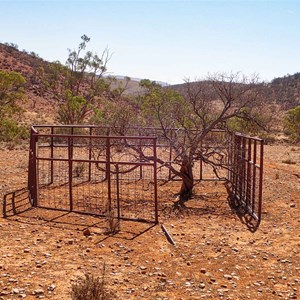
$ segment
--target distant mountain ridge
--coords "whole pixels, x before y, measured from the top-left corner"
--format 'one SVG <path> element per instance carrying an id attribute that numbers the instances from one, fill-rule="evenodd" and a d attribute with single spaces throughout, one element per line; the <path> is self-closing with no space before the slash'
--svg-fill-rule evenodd
<path id="1" fill-rule="evenodd" d="M 144 79 L 146 78 L 137 78 L 128 76 L 118 75 L 113 75 L 116 79 L 121 80 L 127 79 L 125 78 L 128 77 L 133 81 L 139 82 Z M 171 85 L 165 82 L 153 80 L 158 84 L 160 84 L 162 87 L 169 86 Z"/>

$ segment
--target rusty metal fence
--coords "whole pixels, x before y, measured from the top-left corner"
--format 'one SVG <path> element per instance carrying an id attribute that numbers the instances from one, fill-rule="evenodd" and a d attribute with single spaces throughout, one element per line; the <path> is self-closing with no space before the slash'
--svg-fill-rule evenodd
<path id="1" fill-rule="evenodd" d="M 261 220 L 262 206 L 263 171 L 263 165 L 264 143 L 262 139 L 246 136 L 235 132 L 232 139 L 231 153 L 229 162 L 230 168 L 229 177 L 228 179 L 231 184 L 230 197 L 231 203 L 234 207 L 239 209 L 243 214 L 247 214 L 257 221 L 257 227 Z"/>
<path id="2" fill-rule="evenodd" d="M 120 219 L 139 220 L 158 223 L 157 204 L 157 177 L 156 154 L 156 137 L 126 137 L 91 134 L 94 127 L 78 126 L 36 126 L 31 129 L 31 136 L 29 160 L 29 167 L 28 186 L 30 198 L 33 206 L 45 208 L 69 211 L 104 216 L 113 213 L 114 217 Z M 153 158 L 150 160 L 145 160 L 146 153 Z"/>
<path id="3" fill-rule="evenodd" d="M 111 213 L 118 219 L 138 220 L 158 223 L 158 202 L 159 182 L 181 180 L 173 175 L 165 165 L 158 166 L 157 159 L 161 158 L 175 168 L 179 168 L 175 161 L 176 154 L 159 129 L 154 128 L 142 129 L 148 134 L 143 136 L 139 129 L 133 129 L 129 132 L 130 136 L 123 136 L 113 135 L 109 128 L 96 126 L 55 126 L 41 125 L 32 127 L 31 132 L 29 160 L 28 185 L 29 196 L 32 206 L 105 216 Z M 195 181 L 223 181 L 227 183 L 230 202 L 235 208 L 242 209 L 259 223 L 261 219 L 262 203 L 263 161 L 263 140 L 236 133 L 232 134 L 222 130 L 214 130 L 205 137 L 200 146 L 199 150 L 203 155 L 196 160 L 193 168 Z M 205 161 L 204 157 L 210 156 L 210 162 Z"/>

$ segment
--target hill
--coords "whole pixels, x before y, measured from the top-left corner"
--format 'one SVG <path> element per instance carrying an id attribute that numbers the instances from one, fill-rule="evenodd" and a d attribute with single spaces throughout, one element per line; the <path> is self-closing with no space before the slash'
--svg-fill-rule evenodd
<path id="1" fill-rule="evenodd" d="M 34 123 L 38 124 L 43 123 L 55 123 L 54 114 L 55 106 L 58 102 L 53 101 L 53 95 L 46 90 L 43 80 L 43 74 L 48 71 L 53 63 L 46 61 L 39 57 L 36 53 L 18 50 L 16 45 L 12 44 L 0 44 L 0 70 L 14 71 L 20 73 L 26 79 L 25 92 L 26 99 L 21 105 L 25 111 L 25 117 L 22 123 Z M 111 83 L 111 89 L 116 89 L 121 87 L 125 89 L 124 95 L 136 95 L 144 91 L 139 85 L 140 79 L 134 78 L 132 79 L 126 76 L 113 76 L 114 80 L 110 80 L 111 76 L 106 77 Z"/>
<path id="2" fill-rule="evenodd" d="M 21 105 L 25 111 L 23 123 L 46 123 L 55 121 L 51 116 L 54 109 L 52 103 L 47 95 L 41 95 L 41 84 L 38 79 L 37 71 L 40 67 L 44 67 L 49 63 L 37 56 L 34 52 L 28 53 L 25 51 L 20 51 L 13 45 L 0 44 L 0 70 L 13 71 L 20 73 L 26 79 L 25 92 L 25 99 Z"/>
<path id="3" fill-rule="evenodd" d="M 0 70 L 16 71 L 22 74 L 26 79 L 26 100 L 22 105 L 26 112 L 23 123 L 55 123 L 54 114 L 55 106 L 57 102 L 53 101 L 53 95 L 51 96 L 43 86 L 41 71 L 44 72 L 51 63 L 46 61 L 41 58 L 34 52 L 21 51 L 17 49 L 16 45 L 10 44 L 0 44 Z M 263 91 L 264 102 L 279 106 L 281 111 L 300 105 L 300 73 L 293 74 L 273 79 L 271 82 L 258 85 Z M 128 81 L 126 76 L 115 76 L 115 79 L 111 85 L 112 90 L 119 87 L 126 87 L 124 95 L 136 95 L 143 92 L 139 85 L 140 78 L 133 78 Z M 183 84 L 172 85 L 168 86 L 165 83 L 157 82 L 167 88 L 176 90 L 182 93 Z"/>
<path id="4" fill-rule="evenodd" d="M 273 79 L 266 87 L 266 92 L 268 97 L 278 103 L 283 105 L 283 108 L 288 109 L 300 105 L 300 74 L 299 72 L 292 75 L 287 75 L 283 77 Z"/>
<path id="5" fill-rule="evenodd" d="M 264 99 L 267 103 L 280 105 L 283 110 L 286 110 L 296 106 L 300 105 L 300 73 L 296 73 L 293 75 L 288 75 L 281 77 L 273 79 L 270 83 L 262 83 L 258 85 L 258 88 L 262 88 L 263 96 Z M 174 85 L 171 85 L 166 88 L 168 88 L 181 92 L 185 89 L 183 89 L 184 84 L 178 84 Z M 198 84 L 196 82 L 191 84 Z"/>

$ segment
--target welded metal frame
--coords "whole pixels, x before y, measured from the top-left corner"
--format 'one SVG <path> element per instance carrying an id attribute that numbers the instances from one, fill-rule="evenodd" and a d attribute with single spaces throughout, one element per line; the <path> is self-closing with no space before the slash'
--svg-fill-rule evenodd
<path id="1" fill-rule="evenodd" d="M 106 182 L 107 193 L 108 209 L 109 212 L 116 207 L 111 203 L 116 200 L 117 206 L 117 218 L 120 219 L 134 220 L 158 223 L 157 183 L 156 137 L 130 136 L 116 136 L 106 135 L 102 136 L 93 134 L 93 128 L 98 128 L 94 126 L 71 126 L 40 125 L 31 127 L 30 138 L 29 160 L 28 177 L 28 183 L 29 199 L 34 207 L 63 210 L 80 213 L 86 212 L 74 209 L 73 191 L 74 187 L 73 180 L 73 164 L 78 163 L 86 163 L 89 165 L 88 170 L 88 181 L 91 181 L 91 168 L 92 164 L 105 164 L 105 178 L 102 180 Z M 114 166 L 117 170 L 120 165 L 126 166 L 130 166 L 132 170 L 139 168 L 142 172 L 143 167 L 149 167 L 153 169 L 153 202 L 154 220 L 147 220 L 138 218 L 122 217 L 120 213 L 120 185 L 119 174 L 113 174 L 110 167 Z M 52 184 L 54 180 L 54 162 L 63 162 L 67 164 L 68 168 L 68 182 L 69 208 L 55 208 L 42 205 L 39 200 L 39 189 L 43 188 L 46 189 L 46 186 L 41 187 L 39 184 L 39 162 L 50 162 L 50 179 L 47 186 Z M 125 140 L 136 141 L 137 144 L 142 145 L 145 140 L 147 143 L 147 147 L 152 149 L 153 153 L 153 159 L 146 161 L 141 157 L 140 161 L 112 161 L 111 156 L 111 141 L 114 140 Z M 88 159 L 82 159 L 74 158 L 74 149 L 81 145 L 75 145 L 73 140 L 89 140 L 88 145 L 84 145 L 89 152 Z M 96 159 L 92 157 L 91 146 L 93 140 L 104 141 L 105 147 L 105 159 Z M 54 156 L 55 139 L 62 139 L 67 140 L 67 145 L 59 145 L 59 147 L 67 147 L 67 158 L 59 158 Z M 50 156 L 46 157 L 39 153 L 39 147 L 50 147 Z M 112 180 L 115 180 L 117 185 L 117 199 L 112 199 Z M 54 132 L 57 129 L 70 129 L 70 134 L 59 134 Z M 74 133 L 75 129 L 88 129 L 88 135 Z M 39 145 L 38 141 L 44 138 L 50 139 L 49 145 Z M 50 132 L 42 133 L 37 130 L 42 129 L 50 130 Z M 91 214 L 106 217 L 104 215 L 95 211 Z"/>
<path id="2" fill-rule="evenodd" d="M 77 162 L 81 162 L 88 163 L 89 174 L 88 179 L 91 180 L 91 171 L 93 163 L 102 163 L 106 165 L 105 179 L 107 183 L 107 193 L 109 208 L 112 209 L 111 205 L 112 201 L 111 196 L 111 166 L 113 165 L 116 170 L 123 164 L 131 164 L 135 169 L 139 167 L 140 173 L 139 178 L 142 179 L 143 174 L 142 170 L 143 166 L 150 166 L 153 168 L 154 194 L 154 209 L 155 215 L 154 222 L 158 223 L 158 186 L 157 149 L 160 148 L 170 149 L 168 154 L 170 162 L 172 162 L 172 147 L 158 137 L 159 128 L 149 128 L 149 136 L 141 136 L 138 128 L 133 128 L 131 132 L 137 134 L 130 136 L 114 136 L 110 135 L 110 128 L 91 125 L 39 125 L 31 127 L 29 156 L 28 187 L 30 201 L 33 206 L 39 206 L 39 187 L 38 182 L 39 174 L 38 161 L 49 161 L 51 178 L 49 184 L 53 183 L 54 169 L 54 164 L 57 160 L 68 162 L 68 174 L 69 178 L 68 185 L 70 200 L 68 211 L 83 212 L 74 210 L 72 194 L 73 185 L 72 180 L 72 165 Z M 224 180 L 231 184 L 230 195 L 231 203 L 237 208 L 242 208 L 253 218 L 259 223 L 261 219 L 262 203 L 263 167 L 264 141 L 261 139 L 244 135 L 239 133 L 232 133 L 228 139 L 227 144 L 219 148 L 224 148 L 228 153 L 227 161 L 220 167 L 227 171 L 227 178 L 205 178 L 203 175 L 203 162 L 200 157 L 198 162 L 200 167 L 199 172 L 195 177 L 195 181 L 209 181 Z M 145 161 L 141 154 L 139 161 L 131 162 L 111 161 L 111 139 L 132 139 L 136 141 L 136 148 L 141 147 L 143 141 L 152 142 L 154 160 L 150 161 Z M 85 145 L 88 152 L 88 159 L 84 160 L 80 159 L 74 159 L 73 155 L 74 143 L 74 139 L 89 139 Z M 91 146 L 94 139 L 100 139 L 105 140 L 106 154 L 104 160 L 95 160 L 92 156 Z M 55 139 L 66 138 L 68 143 L 60 147 L 68 147 L 68 157 L 63 159 L 54 158 Z M 38 140 L 44 137 L 50 138 L 50 143 L 44 147 L 50 147 L 50 157 L 41 157 L 38 153 Z M 120 185 L 120 175 L 117 170 L 114 180 L 117 184 L 116 190 L 117 198 L 117 218 L 121 218 L 119 201 L 121 196 Z M 170 172 L 168 172 L 167 180 L 179 180 L 177 178 L 172 177 Z M 83 130 L 85 134 L 76 134 L 76 130 Z M 219 129 L 212 131 L 216 133 L 225 131 Z M 201 147 L 210 147 L 209 142 Z M 63 133 L 56 133 L 63 130 Z M 98 135 L 99 131 L 103 135 Z"/>
<path id="3" fill-rule="evenodd" d="M 263 139 L 248 136 L 238 133 L 234 133 L 232 139 L 230 161 L 229 181 L 231 184 L 231 188 L 230 199 L 233 206 L 256 220 L 258 226 L 261 220 L 262 208 L 263 180 L 264 149 L 264 143 Z"/>

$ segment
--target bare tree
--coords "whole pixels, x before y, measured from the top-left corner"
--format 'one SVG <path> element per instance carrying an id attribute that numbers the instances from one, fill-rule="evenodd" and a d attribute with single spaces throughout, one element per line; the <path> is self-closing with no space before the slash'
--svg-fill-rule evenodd
<path id="1" fill-rule="evenodd" d="M 251 113 L 253 109 L 262 104 L 259 96 L 258 79 L 256 75 L 249 79 L 239 73 L 233 74 L 219 74 L 209 75 L 204 81 L 192 82 L 188 80 L 182 86 L 179 93 L 173 90 L 163 88 L 154 82 L 147 80 L 141 81 L 141 86 L 145 88 L 146 92 L 138 101 L 142 112 L 147 123 L 159 127 L 161 136 L 165 139 L 175 154 L 173 160 L 169 161 L 159 156 L 157 160 L 161 166 L 166 167 L 176 176 L 180 177 L 182 181 L 181 187 L 179 192 L 177 205 L 182 205 L 192 197 L 193 189 L 195 183 L 194 179 L 193 168 L 195 161 L 201 159 L 205 162 L 212 165 L 216 171 L 218 166 L 222 164 L 223 154 L 213 149 L 206 149 L 202 147 L 202 143 L 214 129 L 227 129 L 228 120 L 234 117 L 242 118 L 250 122 L 257 122 Z M 145 155 L 145 159 L 154 159 Z M 145 129 L 144 134 L 149 134 Z M 140 128 L 140 133 L 144 129 Z M 142 152 L 138 155 L 144 155 Z"/>

